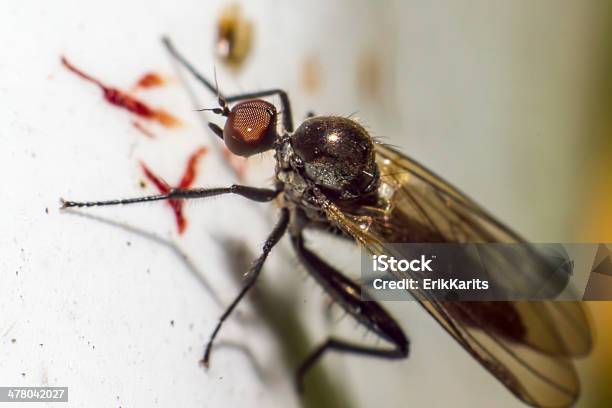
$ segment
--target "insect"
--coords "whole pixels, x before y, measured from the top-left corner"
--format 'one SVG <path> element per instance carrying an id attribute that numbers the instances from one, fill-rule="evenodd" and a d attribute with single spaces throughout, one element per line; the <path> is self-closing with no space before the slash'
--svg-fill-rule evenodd
<path id="1" fill-rule="evenodd" d="M 214 341 L 224 322 L 256 281 L 270 251 L 287 233 L 299 259 L 310 274 L 338 304 L 360 323 L 391 346 L 371 347 L 342 339 L 331 337 L 312 352 L 297 370 L 296 383 L 300 388 L 307 371 L 328 352 L 333 351 L 391 359 L 405 359 L 409 353 L 409 340 L 393 317 L 378 302 L 362 300 L 360 287 L 307 247 L 303 231 L 312 228 L 335 232 L 356 242 L 375 254 L 384 254 L 383 243 L 404 242 L 524 242 L 522 238 L 494 218 L 460 191 L 415 161 L 387 146 L 375 142 L 360 124 L 348 118 L 331 116 L 310 116 L 295 130 L 287 92 L 279 89 L 228 96 L 223 95 L 212 82 L 203 77 L 174 47 L 167 37 L 163 41 L 170 53 L 209 90 L 218 96 L 218 107 L 210 110 L 226 119 L 223 128 L 211 122 L 209 126 L 233 154 L 245 157 L 273 149 L 276 161 L 274 189 L 239 185 L 217 188 L 171 189 L 167 194 L 93 202 L 63 201 L 63 208 L 130 204 L 163 200 L 194 199 L 229 194 L 235 194 L 257 202 L 278 202 L 280 218 L 265 242 L 261 253 L 247 273 L 242 289 L 220 318 L 206 345 L 202 363 L 208 366 Z M 428 313 L 471 355 L 515 395 L 527 404 L 535 406 L 560 407 L 571 405 L 579 396 L 579 380 L 571 359 L 589 353 L 592 340 L 585 310 L 578 302 L 476 301 L 464 302 L 438 301 L 424 290 L 416 290 L 415 296 Z M 281 110 L 262 99 L 274 95 L 280 98 Z M 492 278 L 507 279 L 507 268 L 492 272 Z"/>

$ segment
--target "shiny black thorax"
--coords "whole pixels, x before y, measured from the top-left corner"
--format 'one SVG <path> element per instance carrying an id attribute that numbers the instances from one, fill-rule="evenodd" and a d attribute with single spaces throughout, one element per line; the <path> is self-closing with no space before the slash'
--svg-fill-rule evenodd
<path id="1" fill-rule="evenodd" d="M 276 148 L 277 163 L 276 176 L 283 184 L 286 199 L 301 207 L 317 207 L 313 203 L 313 189 L 317 189 L 332 201 L 344 207 L 362 205 L 375 199 L 379 183 L 379 171 L 375 161 L 374 141 L 362 125 L 345 117 L 324 116 L 307 119 L 299 126 L 294 133 L 281 137 Z"/>

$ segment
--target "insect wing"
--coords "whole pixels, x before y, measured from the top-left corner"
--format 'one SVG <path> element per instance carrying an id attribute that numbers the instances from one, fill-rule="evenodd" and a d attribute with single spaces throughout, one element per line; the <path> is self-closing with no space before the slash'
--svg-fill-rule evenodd
<path id="1" fill-rule="evenodd" d="M 585 311 L 579 302 L 478 301 L 466 302 L 446 302 L 435 299 L 427 291 L 417 290 L 412 293 L 426 310 L 478 361 L 521 400 L 533 406 L 562 407 L 571 405 L 579 394 L 579 381 L 571 358 L 588 354 L 591 347 L 591 333 Z M 490 242 L 520 243 L 524 241 L 461 192 L 421 165 L 385 145 L 377 145 L 377 160 L 381 174 L 380 203 L 373 207 L 363 207 L 358 210 L 343 207 L 324 199 L 322 206 L 329 220 L 374 254 L 386 254 L 385 243 L 416 242 L 440 242 L 457 243 Z M 512 272 L 502 258 L 497 271 L 493 271 L 492 279 L 506 279 Z"/>

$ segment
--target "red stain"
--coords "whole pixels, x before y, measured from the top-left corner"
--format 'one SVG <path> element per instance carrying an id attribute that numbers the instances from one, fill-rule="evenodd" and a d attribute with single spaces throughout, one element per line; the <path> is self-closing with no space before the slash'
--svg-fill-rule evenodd
<path id="1" fill-rule="evenodd" d="M 176 127 L 180 125 L 180 121 L 175 117 L 173 115 L 162 109 L 159 109 L 155 111 L 155 120 L 161 124 L 166 127 Z"/>
<path id="2" fill-rule="evenodd" d="M 247 160 L 246 158 L 235 155 L 224 146 L 223 152 L 223 156 L 234 171 L 239 181 L 244 181 L 246 176 L 247 166 Z"/>
<path id="3" fill-rule="evenodd" d="M 185 189 L 191 187 L 197 176 L 197 165 L 201 157 L 207 153 L 208 149 L 205 147 L 201 147 L 189 156 L 186 167 L 180 182 L 177 188 Z M 184 201 L 179 199 L 172 199 L 167 201 L 174 213 L 179 234 L 183 233 L 187 225 L 187 221 L 183 214 L 183 207 Z M 140 162 L 142 168 L 145 175 L 157 188 L 162 194 L 166 194 L 170 192 L 171 188 L 165 181 L 156 175 L 142 162 Z"/>
<path id="4" fill-rule="evenodd" d="M 150 88 L 162 86 L 165 82 L 164 78 L 160 75 L 154 72 L 150 72 L 143 75 L 136 83 L 134 87 L 135 89 L 142 88 Z"/>
<path id="5" fill-rule="evenodd" d="M 138 130 L 144 135 L 149 138 L 154 139 L 155 139 L 155 135 L 148 129 L 139 122 L 137 121 L 132 121 L 132 124 L 134 128 Z"/>
<path id="6" fill-rule="evenodd" d="M 82 78 L 99 86 L 103 92 L 104 98 L 111 104 L 121 108 L 125 109 L 134 114 L 149 120 L 154 120 L 167 127 L 172 127 L 177 126 L 181 123 L 176 118 L 164 110 L 151 108 L 145 103 L 123 91 L 117 88 L 109 87 L 97 79 L 85 73 L 73 65 L 62 55 L 61 61 L 64 66 L 71 71 Z"/>

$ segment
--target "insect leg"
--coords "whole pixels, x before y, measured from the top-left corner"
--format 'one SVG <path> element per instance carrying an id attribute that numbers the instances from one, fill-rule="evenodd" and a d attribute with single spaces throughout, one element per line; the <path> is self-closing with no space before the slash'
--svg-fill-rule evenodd
<path id="1" fill-rule="evenodd" d="M 310 368 L 328 351 L 344 352 L 390 359 L 400 359 L 407 358 L 409 350 L 409 342 L 402 330 L 392 317 L 377 303 L 373 301 L 365 301 L 361 299 L 361 290 L 360 286 L 342 274 L 304 246 L 303 236 L 299 234 L 292 235 L 292 243 L 300 260 L 306 267 L 310 275 L 326 290 L 328 294 L 359 322 L 376 334 L 392 344 L 394 348 L 380 348 L 360 345 L 330 337 L 306 358 L 299 368 L 296 375 L 296 385 L 300 391 L 303 386 L 303 379 Z"/>
<path id="2" fill-rule="evenodd" d="M 255 284 L 256 280 L 260 273 L 264 263 L 268 255 L 272 249 L 279 241 L 286 232 L 289 220 L 289 210 L 284 207 L 281 211 L 281 216 L 273 230 L 265 242 L 263 246 L 262 254 L 256 259 L 246 275 L 245 283 L 241 291 L 222 315 L 210 337 L 206 347 L 204 356 L 201 362 L 205 367 L 208 367 L 213 343 L 221 327 L 224 322 L 251 287 Z"/>
<path id="3" fill-rule="evenodd" d="M 280 89 L 268 90 L 250 93 L 240 94 L 225 97 L 211 81 L 207 79 L 184 57 L 176 49 L 168 37 L 163 37 L 162 42 L 170 54 L 196 78 L 200 82 L 209 90 L 218 96 L 221 102 L 233 102 L 247 99 L 264 97 L 274 95 L 279 95 L 282 107 L 281 111 L 283 127 L 288 132 L 293 132 L 294 128 L 290 103 L 286 92 Z"/>
<path id="4" fill-rule="evenodd" d="M 227 194 L 237 194 L 253 201 L 264 202 L 271 201 L 279 194 L 280 190 L 253 187 L 233 184 L 231 187 L 215 188 L 177 189 L 171 189 L 170 193 L 125 199 L 119 199 L 103 201 L 82 202 L 72 201 L 67 201 L 60 199 L 62 204 L 61 208 L 104 206 L 130 204 L 156 201 L 172 199 L 190 199 L 203 198 Z"/>

